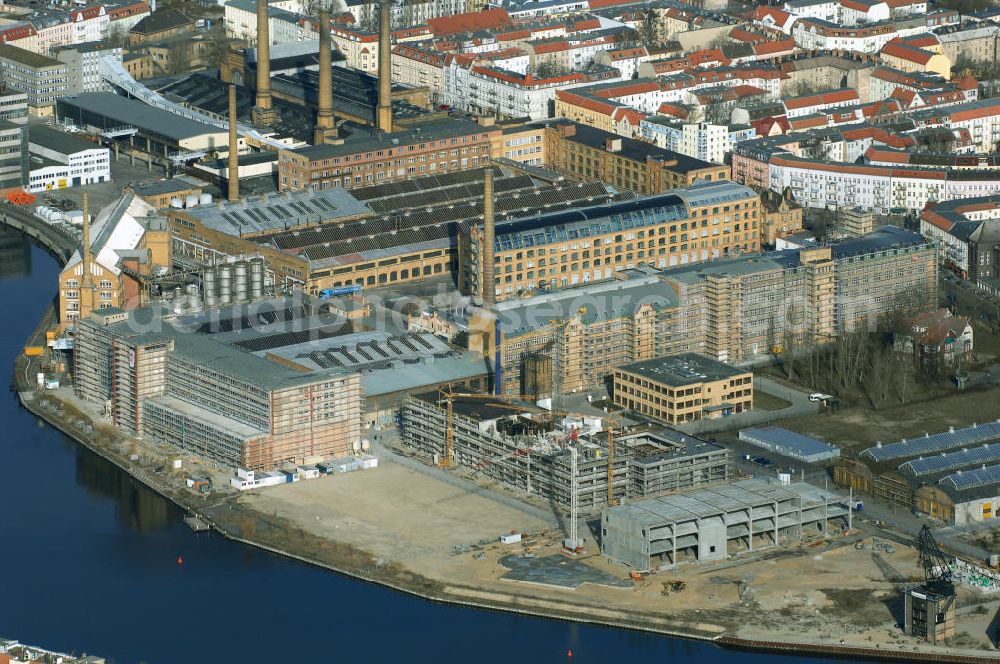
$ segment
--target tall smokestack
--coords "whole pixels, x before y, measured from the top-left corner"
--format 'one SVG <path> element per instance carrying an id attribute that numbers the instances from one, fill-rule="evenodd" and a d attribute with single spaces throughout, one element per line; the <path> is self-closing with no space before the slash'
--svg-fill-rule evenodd
<path id="1" fill-rule="evenodd" d="M 228 201 L 235 202 L 239 200 L 238 140 L 237 125 L 236 98 L 236 85 L 229 85 L 229 147 L 228 170 Z"/>
<path id="2" fill-rule="evenodd" d="M 484 213 L 482 259 L 481 294 L 484 306 L 489 307 L 495 303 L 495 231 L 493 189 L 493 178 L 494 172 L 492 167 L 487 167 L 485 171 L 484 186 Z"/>
<path id="3" fill-rule="evenodd" d="M 314 144 L 321 144 L 325 143 L 326 133 L 335 127 L 332 90 L 332 63 L 330 37 L 330 14 L 329 9 L 320 10 L 319 75 L 318 110 L 316 122 Z"/>
<path id="4" fill-rule="evenodd" d="M 270 80 L 269 28 L 267 0 L 257 0 L 257 80 L 256 103 L 253 113 L 253 123 L 266 126 L 272 124 L 276 119 L 272 106 Z"/>
<path id="5" fill-rule="evenodd" d="M 377 128 L 385 132 L 392 132 L 391 83 L 392 79 L 391 64 L 391 6 L 389 0 L 380 0 L 379 37 L 379 65 L 378 69 L 379 87 L 377 115 Z"/>
<path id="6" fill-rule="evenodd" d="M 83 216 L 82 239 L 81 255 L 82 261 L 82 274 L 80 294 L 79 316 L 86 316 L 93 311 L 94 303 L 94 287 L 92 273 L 92 263 L 90 229 L 89 200 L 88 195 L 85 191 L 82 198 Z"/>

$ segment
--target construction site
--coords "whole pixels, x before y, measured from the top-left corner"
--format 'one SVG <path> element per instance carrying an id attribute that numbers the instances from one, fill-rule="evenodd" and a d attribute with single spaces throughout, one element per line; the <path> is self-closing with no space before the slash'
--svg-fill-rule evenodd
<path id="1" fill-rule="evenodd" d="M 528 402 L 481 394 L 429 393 L 406 399 L 399 415 L 402 447 L 415 451 L 424 459 L 445 467 L 460 465 L 512 491 L 591 514 L 623 499 L 637 499 L 666 492 L 684 490 L 729 481 L 732 472 L 728 451 L 722 447 L 671 431 L 623 432 L 614 416 L 603 419 L 531 406 Z"/>

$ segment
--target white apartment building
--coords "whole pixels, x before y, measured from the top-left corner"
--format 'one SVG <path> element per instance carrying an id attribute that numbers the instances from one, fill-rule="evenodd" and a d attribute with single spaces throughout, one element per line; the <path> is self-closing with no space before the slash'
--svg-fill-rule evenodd
<path id="1" fill-rule="evenodd" d="M 67 81 L 67 94 L 72 95 L 87 92 L 108 91 L 113 88 L 100 76 L 100 63 L 102 56 L 109 55 L 121 62 L 122 58 L 122 48 L 108 47 L 101 41 L 57 48 L 54 52 L 54 57 L 66 65 Z"/>
<path id="2" fill-rule="evenodd" d="M 257 35 L 256 0 L 228 0 L 224 6 L 226 30 L 229 37 L 243 40 L 250 44 L 256 44 Z M 273 4 L 268 4 L 268 25 L 270 44 L 276 44 L 301 41 L 316 35 L 307 35 L 302 23 L 305 16 L 289 11 Z"/>
<path id="3" fill-rule="evenodd" d="M 806 159 L 783 154 L 771 156 L 768 166 L 770 190 L 781 191 L 790 188 L 797 202 L 804 207 L 834 209 L 841 207 L 858 207 L 878 213 L 886 213 L 893 208 L 902 208 L 912 212 L 920 212 L 929 201 L 941 201 L 1000 193 L 1000 180 L 987 173 L 971 171 L 950 171 L 944 168 L 894 168 Z"/>
<path id="4" fill-rule="evenodd" d="M 530 117 L 533 121 L 550 117 L 550 105 L 557 89 L 566 89 L 586 85 L 593 82 L 582 73 L 573 73 L 539 80 L 530 74 L 522 74 L 473 64 L 469 66 L 461 64 L 457 58 L 451 58 L 444 70 L 444 91 L 442 102 L 467 111 L 511 117 Z"/>
<path id="5" fill-rule="evenodd" d="M 731 152 L 733 145 L 738 142 L 755 138 L 757 130 L 747 125 L 724 125 L 705 122 L 697 123 L 687 123 L 662 116 L 655 116 L 641 120 L 640 128 L 642 137 L 660 147 L 702 160 L 717 163 L 724 163 L 726 154 Z"/>

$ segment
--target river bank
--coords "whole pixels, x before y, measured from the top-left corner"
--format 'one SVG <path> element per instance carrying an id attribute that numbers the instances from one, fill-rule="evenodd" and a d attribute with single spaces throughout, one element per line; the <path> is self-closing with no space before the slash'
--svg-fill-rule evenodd
<path id="1" fill-rule="evenodd" d="M 14 372 L 22 406 L 183 509 L 199 515 L 226 538 L 431 601 L 467 607 L 617 627 L 715 643 L 721 646 L 871 659 L 915 659 L 962 662 L 983 661 L 990 653 L 961 653 L 894 645 L 893 649 L 840 645 L 836 636 L 826 637 L 830 643 L 801 643 L 802 635 L 755 627 L 752 623 L 771 608 L 743 610 L 733 606 L 733 587 L 720 585 L 713 600 L 692 596 L 698 583 L 710 584 L 710 580 L 690 578 L 689 600 L 680 596 L 677 606 L 666 604 L 658 588 L 614 589 L 585 586 L 576 591 L 546 589 L 493 578 L 501 552 L 487 547 L 484 560 L 476 561 L 472 553 L 450 556 L 445 551 L 451 542 L 424 542 L 414 533 L 396 533 L 393 525 L 375 518 L 369 506 L 331 507 L 358 489 L 331 478 L 244 496 L 217 496 L 206 499 L 188 491 L 178 479 L 135 464 L 122 440 L 73 405 L 48 392 L 34 393 L 27 378 L 33 374 L 22 357 Z M 366 527 L 408 541 L 399 556 L 389 549 L 381 551 L 365 533 Z M 317 525 L 316 514 L 300 514 L 302 503 L 320 503 L 325 511 L 341 514 L 339 523 Z M 406 480 L 427 488 L 428 492 L 440 491 L 428 478 L 405 474 Z M 396 485 L 403 471 L 387 469 L 382 484 Z M 348 481 L 370 485 L 380 478 L 357 473 Z M 421 511 L 442 498 L 441 494 L 430 493 Z M 749 638 L 741 628 L 751 624 L 757 638 Z M 414 557 L 411 552 L 424 545 L 427 555 Z M 317 501 L 309 492 L 316 491 L 329 500 Z M 442 496 L 452 501 L 446 512 L 459 500 L 450 494 Z M 383 488 L 382 502 L 395 498 Z M 331 529 L 340 527 L 336 537 L 330 536 Z M 767 636 L 767 644 L 756 640 Z"/>

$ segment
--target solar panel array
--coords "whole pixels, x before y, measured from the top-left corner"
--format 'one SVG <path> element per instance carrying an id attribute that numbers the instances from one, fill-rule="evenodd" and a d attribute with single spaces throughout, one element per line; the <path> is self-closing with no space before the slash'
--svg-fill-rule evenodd
<path id="1" fill-rule="evenodd" d="M 484 180 L 484 169 L 480 168 L 433 176 L 429 176 L 415 179 L 370 186 L 351 190 L 351 194 L 356 198 L 364 201 L 407 194 L 420 192 L 436 188 L 441 188 Z"/>
<path id="2" fill-rule="evenodd" d="M 935 456 L 923 457 L 906 462 L 900 466 L 900 470 L 918 476 L 932 474 L 980 464 L 1000 461 L 1000 442 L 968 448 L 964 448 L 955 452 L 945 453 Z"/>
<path id="3" fill-rule="evenodd" d="M 966 446 L 973 446 L 985 442 L 1000 439 L 1000 422 L 991 422 L 958 430 L 945 432 L 895 443 L 867 448 L 860 454 L 878 462 L 883 462 L 929 454 L 933 454 Z"/>
<path id="4" fill-rule="evenodd" d="M 941 484 L 947 484 L 958 490 L 965 490 L 993 484 L 1000 484 L 1000 465 L 994 465 L 968 471 L 961 471 L 947 476 L 938 482 Z"/>
<path id="5" fill-rule="evenodd" d="M 282 321 L 289 321 L 299 319 L 308 316 L 308 312 L 304 306 L 299 306 L 283 309 L 265 309 L 257 311 L 251 316 L 242 308 L 231 311 L 222 316 L 205 321 L 196 327 L 195 331 L 199 333 L 223 333 L 246 329 L 271 324 Z"/>
<path id="6" fill-rule="evenodd" d="M 342 324 L 304 330 L 283 332 L 234 342 L 232 345 L 250 352 L 259 352 L 307 342 L 313 340 L 320 340 L 349 334 L 353 332 L 353 326 L 345 320 Z"/>

